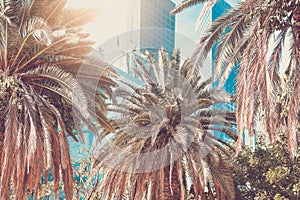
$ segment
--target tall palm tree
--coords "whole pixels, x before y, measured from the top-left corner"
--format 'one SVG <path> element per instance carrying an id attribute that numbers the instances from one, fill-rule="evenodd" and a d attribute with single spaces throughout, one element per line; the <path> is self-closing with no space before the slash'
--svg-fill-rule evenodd
<path id="1" fill-rule="evenodd" d="M 86 123 L 92 132 L 97 132 L 96 118 L 107 130 L 113 130 L 103 112 L 104 108 L 103 98 L 111 93 L 112 80 L 107 76 L 107 72 L 103 72 L 101 77 L 97 76 L 103 64 L 95 58 L 85 58 L 92 49 L 93 42 L 85 38 L 89 35 L 82 32 L 80 27 L 93 18 L 96 12 L 85 10 L 68 10 L 64 8 L 66 0 L 6 0 L 0 2 L 0 128 L 0 199 L 8 199 L 11 194 L 16 199 L 27 199 L 27 192 L 32 191 L 37 199 L 42 174 L 47 178 L 50 172 L 53 176 L 56 195 L 58 199 L 59 184 L 61 175 L 64 183 L 64 189 L 67 200 L 72 198 L 73 179 L 72 168 L 70 160 L 67 135 L 70 135 L 74 140 L 83 139 L 80 126 Z M 93 89 L 90 80 L 101 80 L 95 84 L 101 87 L 103 92 Z M 86 70 L 78 73 L 84 63 Z M 78 131 L 78 136 L 74 135 L 74 130 Z"/>
<path id="2" fill-rule="evenodd" d="M 188 78 L 187 74 L 190 64 L 186 60 L 181 67 L 179 52 L 173 53 L 170 62 L 165 51 L 161 50 L 159 54 L 159 62 L 156 62 L 152 55 L 148 53 L 146 63 L 141 57 L 137 56 L 136 61 L 139 67 L 133 69 L 135 75 L 143 82 L 142 86 L 133 85 L 121 79 L 117 88 L 114 92 L 114 100 L 110 108 L 111 115 L 117 117 L 115 121 L 115 133 L 105 133 L 98 139 L 103 142 L 100 146 L 95 164 L 95 171 L 102 170 L 103 176 L 98 191 L 102 191 L 107 199 L 120 199 L 125 196 L 129 199 L 181 199 L 194 198 L 209 199 L 214 198 L 213 190 L 218 199 L 234 199 L 235 192 L 232 177 L 223 155 L 229 152 L 225 151 L 223 145 L 232 146 L 213 135 L 218 133 L 234 140 L 237 136 L 232 127 L 235 122 L 235 114 L 221 107 L 222 103 L 227 102 L 230 98 L 226 93 L 220 90 L 215 90 L 210 87 L 210 80 L 205 81 L 198 75 Z"/>
<path id="3" fill-rule="evenodd" d="M 238 87 L 236 100 L 237 106 L 237 119 L 239 136 L 238 145 L 238 150 L 241 145 L 243 131 L 247 129 L 251 135 L 255 134 L 255 120 L 257 111 L 259 107 L 263 110 L 268 134 L 271 142 L 276 141 L 276 132 L 279 127 L 287 128 L 289 141 L 288 143 L 291 156 L 295 156 L 298 145 L 297 140 L 296 129 L 298 121 L 299 106 L 300 62 L 300 4 L 299 0 L 270 0 L 266 1 L 262 0 L 244 0 L 238 6 L 216 20 L 208 30 L 206 35 L 201 39 L 199 48 L 195 53 L 192 59 L 194 65 L 194 69 L 198 69 L 202 64 L 202 62 L 217 41 L 218 43 L 216 53 L 215 66 L 216 78 L 220 80 L 220 85 L 222 85 L 235 65 L 239 64 L 239 71 L 237 85 Z M 286 119 L 280 115 L 283 107 L 277 98 L 280 91 L 280 71 L 285 71 L 292 76 L 291 83 L 290 93 L 288 101 L 288 114 Z M 190 0 L 172 11 L 174 13 L 181 11 L 189 5 L 193 5 L 201 1 Z M 284 50 L 284 46 L 288 42 L 290 50 L 286 59 L 282 59 Z"/>

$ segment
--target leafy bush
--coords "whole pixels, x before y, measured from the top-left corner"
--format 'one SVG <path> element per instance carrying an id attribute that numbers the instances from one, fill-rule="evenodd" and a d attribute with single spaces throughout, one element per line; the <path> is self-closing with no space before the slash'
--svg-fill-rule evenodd
<path id="1" fill-rule="evenodd" d="M 300 169 L 299 148 L 298 148 L 296 157 L 291 158 L 288 151 L 286 133 L 280 132 L 278 141 L 276 143 L 268 144 L 264 137 L 259 136 L 255 150 L 251 150 L 250 148 L 244 148 L 237 157 L 234 158 L 231 167 L 233 171 L 237 187 L 237 195 L 236 199 L 268 199 L 283 200 L 287 199 L 290 200 L 299 199 L 300 195 Z M 298 141 L 300 131 L 298 129 Z"/>

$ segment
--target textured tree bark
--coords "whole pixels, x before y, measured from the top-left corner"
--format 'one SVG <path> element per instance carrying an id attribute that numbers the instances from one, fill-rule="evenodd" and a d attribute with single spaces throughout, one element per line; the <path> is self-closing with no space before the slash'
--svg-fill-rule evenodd
<path id="1" fill-rule="evenodd" d="M 298 10 L 294 13 L 293 18 L 295 21 L 295 25 L 297 28 L 298 32 L 300 32 L 299 30 L 300 26 L 300 10 Z"/>
<path id="2" fill-rule="evenodd" d="M 4 138 L 5 134 L 4 136 L 5 130 L 5 119 L 4 112 L 5 114 L 6 103 L 8 98 L 7 95 L 5 95 L 0 97 L 0 176 L 1 178 L 2 170 L 2 154 L 4 143 Z"/>
<path id="3" fill-rule="evenodd" d="M 293 13 L 293 18 L 295 22 L 295 25 L 297 33 L 296 32 L 297 36 L 297 40 L 298 38 L 297 45 L 300 45 L 299 42 L 300 44 L 300 10 L 299 6 L 294 14 Z"/>
<path id="4" fill-rule="evenodd" d="M 2 132 L 0 127 L 0 176 L 1 178 L 2 170 L 2 153 L 3 149 L 4 137 L 4 132 L 3 130 Z M 0 125 L 1 126 L 1 123 Z"/>
<path id="5" fill-rule="evenodd" d="M 178 175 L 177 171 L 177 167 L 176 162 L 175 162 L 172 167 L 171 184 L 170 186 L 170 166 L 169 166 L 165 168 L 164 183 L 164 199 L 167 200 L 179 200 L 180 198 L 180 187 Z"/>

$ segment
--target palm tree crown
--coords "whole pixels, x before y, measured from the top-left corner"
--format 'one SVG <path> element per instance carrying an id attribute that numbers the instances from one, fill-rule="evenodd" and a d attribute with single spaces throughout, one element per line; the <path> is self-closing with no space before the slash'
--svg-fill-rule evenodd
<path id="1" fill-rule="evenodd" d="M 70 160 L 67 135 L 71 135 L 77 142 L 77 137 L 73 132 L 75 128 L 81 137 L 81 121 L 88 125 L 92 132 L 97 132 L 96 125 L 90 122 L 91 119 L 98 119 L 107 130 L 113 130 L 102 112 L 104 93 L 93 91 L 87 79 L 95 79 L 100 80 L 97 84 L 102 87 L 106 94 L 112 93 L 110 88 L 114 83 L 102 72 L 102 78 L 95 76 L 98 74 L 100 61 L 93 58 L 86 59 L 86 55 L 91 51 L 93 42 L 86 39 L 87 34 L 82 33 L 80 27 L 93 18 L 96 13 L 84 10 L 68 10 L 64 8 L 65 0 L 8 0 L 0 2 L 0 92 L 0 148 L 0 199 L 8 199 L 12 192 L 15 199 L 27 199 L 28 190 L 33 192 L 36 199 L 43 174 L 47 179 L 50 172 L 54 180 L 54 188 L 58 199 L 59 182 L 61 174 L 64 184 L 64 189 L 67 200 L 72 198 L 73 179 L 72 168 Z M 84 62 L 90 70 L 82 72 L 76 77 L 77 73 Z M 90 102 L 94 104 L 94 112 L 89 108 Z M 77 121 L 78 126 L 74 126 Z"/>
<path id="2" fill-rule="evenodd" d="M 174 52 L 169 62 L 166 51 L 162 50 L 159 53 L 159 63 L 148 53 L 148 63 L 143 62 L 137 56 L 136 61 L 140 69 L 133 69 L 135 74 L 143 81 L 143 86 L 138 87 L 121 80 L 119 86 L 114 92 L 114 99 L 110 111 L 120 117 L 115 120 L 116 133 L 104 133 L 102 138 L 112 138 L 108 141 L 104 139 L 97 156 L 96 170 L 101 169 L 104 173 L 99 190 L 103 192 L 106 199 L 120 199 L 125 196 L 130 199 L 187 199 L 189 195 L 197 198 L 206 199 L 206 195 L 212 196 L 211 181 L 213 181 L 217 197 L 233 199 L 235 193 L 233 182 L 230 171 L 221 155 L 224 145 L 230 145 L 215 137 L 213 133 L 218 132 L 227 136 L 232 139 L 236 139 L 236 135 L 232 128 L 235 120 L 234 113 L 218 107 L 228 100 L 228 95 L 220 90 L 214 90 L 209 86 L 210 80 L 202 81 L 200 76 L 186 77 L 190 65 L 187 60 L 180 68 L 180 61 L 179 52 Z M 207 186 L 208 194 L 203 193 Z"/>
<path id="3" fill-rule="evenodd" d="M 288 143 L 291 155 L 295 156 L 297 146 L 297 138 L 296 131 L 298 122 L 299 104 L 299 82 L 300 72 L 299 63 L 300 55 L 299 51 L 300 47 L 300 0 L 244 0 L 238 6 L 216 20 L 208 30 L 206 35 L 201 39 L 199 48 L 194 54 L 192 61 L 195 70 L 200 67 L 214 44 L 219 43 L 216 50 L 215 69 L 215 77 L 219 80 L 220 86 L 224 83 L 234 66 L 239 65 L 239 71 L 237 85 L 238 87 L 236 100 L 237 106 L 237 113 L 238 131 L 240 135 L 237 148 L 239 149 L 242 141 L 242 133 L 247 129 L 251 136 L 255 133 L 257 111 L 260 107 L 265 117 L 266 128 L 271 142 L 273 142 L 277 139 L 276 132 L 279 127 L 287 128 L 288 132 L 289 143 Z M 281 79 L 281 71 L 285 72 L 291 82 L 291 89 L 287 97 L 288 111 L 286 116 L 281 115 L 284 108 L 283 104 L 278 97 L 281 93 L 280 89 Z M 193 5 L 201 1 L 190 0 L 184 4 L 189 5 Z M 287 59 L 282 58 L 285 51 L 288 51 Z M 181 11 L 186 6 L 177 11 Z M 287 43 L 289 47 L 286 50 Z"/>

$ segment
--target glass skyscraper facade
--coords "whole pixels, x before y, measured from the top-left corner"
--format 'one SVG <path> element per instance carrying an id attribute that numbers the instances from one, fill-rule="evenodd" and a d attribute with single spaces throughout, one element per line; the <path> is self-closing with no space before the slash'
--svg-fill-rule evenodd
<path id="1" fill-rule="evenodd" d="M 142 31 L 140 36 L 141 48 L 152 48 L 156 52 L 159 48 L 164 47 L 167 52 L 172 52 L 174 48 L 175 38 L 175 15 L 170 15 L 169 12 L 171 10 L 176 6 L 172 1 L 168 0 L 141 0 L 140 27 Z"/>
<path id="2" fill-rule="evenodd" d="M 139 52 L 143 54 L 146 50 L 154 54 L 160 49 L 163 48 L 168 52 L 173 52 L 175 44 L 175 16 L 168 13 L 175 7 L 175 3 L 170 0 L 124 0 L 123 4 L 124 6 L 123 11 L 119 17 L 122 24 L 122 30 L 119 35 L 114 36 L 109 40 L 100 46 L 103 52 L 104 61 L 111 63 L 125 72 L 129 72 L 128 60 L 125 55 L 134 51 L 135 53 Z"/>
<path id="3" fill-rule="evenodd" d="M 224 0 L 218 0 L 214 5 L 210 2 L 206 2 L 201 11 L 195 25 L 195 40 L 198 42 L 205 35 L 207 30 L 211 26 L 214 21 L 232 7 L 232 6 L 228 1 Z M 203 66 L 208 73 L 207 75 L 211 76 L 214 72 L 214 66 L 216 47 L 218 45 L 214 45 L 212 51 L 210 51 L 205 61 Z M 226 91 L 232 94 L 234 93 L 235 83 L 235 77 L 236 77 L 233 73 L 233 77 L 230 77 L 226 83 L 224 87 Z"/>

